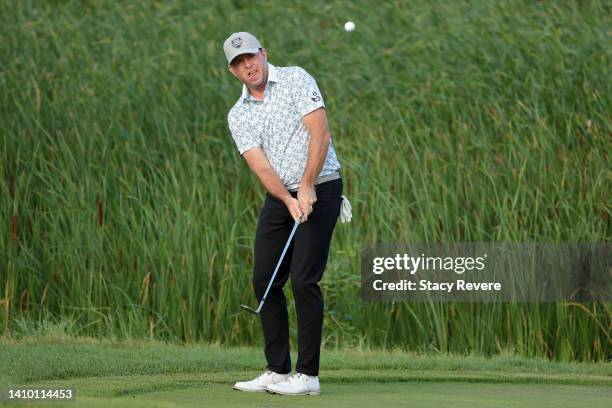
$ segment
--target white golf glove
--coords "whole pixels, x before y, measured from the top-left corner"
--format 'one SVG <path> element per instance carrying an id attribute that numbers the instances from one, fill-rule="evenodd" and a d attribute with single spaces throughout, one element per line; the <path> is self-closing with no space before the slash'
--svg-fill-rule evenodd
<path id="1" fill-rule="evenodd" d="M 341 223 L 346 223 L 351 221 L 352 215 L 352 208 L 350 203 L 348 199 L 343 194 L 342 199 L 342 200 L 339 218 L 340 218 Z"/>

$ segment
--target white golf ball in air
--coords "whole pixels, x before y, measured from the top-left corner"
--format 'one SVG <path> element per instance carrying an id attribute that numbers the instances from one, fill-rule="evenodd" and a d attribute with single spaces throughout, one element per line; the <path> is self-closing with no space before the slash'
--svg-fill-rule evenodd
<path id="1" fill-rule="evenodd" d="M 355 29 L 355 24 L 351 21 L 347 21 L 344 26 L 345 31 L 350 32 L 354 31 Z"/>

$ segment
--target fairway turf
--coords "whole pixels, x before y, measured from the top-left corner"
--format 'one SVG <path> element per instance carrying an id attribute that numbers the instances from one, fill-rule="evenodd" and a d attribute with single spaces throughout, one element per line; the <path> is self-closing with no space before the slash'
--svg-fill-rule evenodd
<path id="1" fill-rule="evenodd" d="M 612 387 L 546 384 L 505 384 L 450 382 L 326 383 L 322 383 L 322 394 L 318 396 L 283 396 L 264 393 L 250 393 L 233 390 L 230 382 L 210 383 L 210 377 L 183 374 L 178 375 L 95 378 L 38 383 L 39 386 L 73 387 L 77 389 L 77 403 L 53 404 L 53 406 L 122 407 L 262 407 L 275 406 L 342 407 L 472 407 L 476 406 L 499 407 L 607 407 L 612 396 Z"/>
<path id="2" fill-rule="evenodd" d="M 18 340 L 0 339 L 0 386 L 10 384 L 14 387 L 66 387 L 76 389 L 77 404 L 66 402 L 63 406 L 112 407 L 209 407 L 276 406 L 343 407 L 395 406 L 410 407 L 470 407 L 474 406 L 501 407 L 603 407 L 612 396 L 612 363 L 562 363 L 509 355 L 490 358 L 439 354 L 413 354 L 400 352 L 323 350 L 320 376 L 322 391 L 321 396 L 304 396 L 296 397 L 242 392 L 231 389 L 234 382 L 253 378 L 260 373 L 265 363 L 261 350 L 253 348 L 230 348 L 204 344 L 183 346 L 153 342 L 113 342 L 106 340 L 58 338 L 26 338 Z"/>

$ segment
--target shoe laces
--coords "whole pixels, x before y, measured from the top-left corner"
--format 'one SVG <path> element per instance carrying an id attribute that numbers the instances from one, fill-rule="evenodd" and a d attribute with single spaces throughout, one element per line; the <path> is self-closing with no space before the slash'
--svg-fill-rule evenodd
<path id="1" fill-rule="evenodd" d="M 276 373 L 270 370 L 266 370 L 257 378 L 259 379 L 265 376 L 270 376 L 275 374 Z"/>
<path id="2" fill-rule="evenodd" d="M 283 381 L 284 382 L 291 383 L 294 381 L 299 380 L 303 380 L 308 378 L 305 374 L 297 372 L 292 374 Z"/>

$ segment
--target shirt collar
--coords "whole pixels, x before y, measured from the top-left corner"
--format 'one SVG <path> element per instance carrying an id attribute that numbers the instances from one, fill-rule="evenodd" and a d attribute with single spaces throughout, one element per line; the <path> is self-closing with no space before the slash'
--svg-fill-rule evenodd
<path id="1" fill-rule="evenodd" d="M 279 81 L 277 69 L 276 67 L 269 63 L 268 64 L 268 83 L 271 82 L 277 82 Z M 249 92 L 247 87 L 243 83 L 243 86 L 241 98 L 242 102 L 245 102 L 249 100 L 252 100 L 252 97 Z"/>

